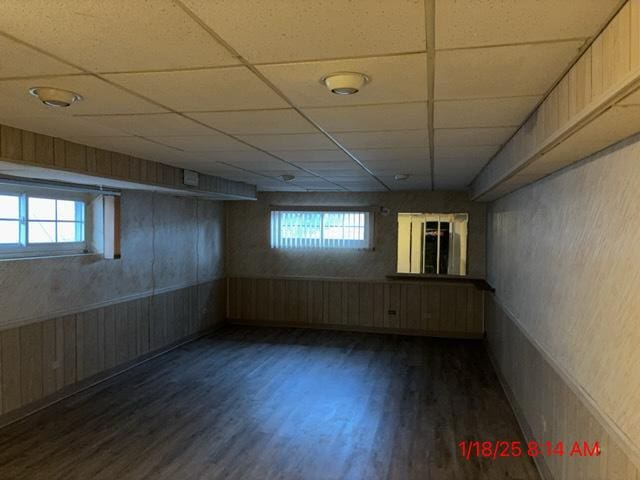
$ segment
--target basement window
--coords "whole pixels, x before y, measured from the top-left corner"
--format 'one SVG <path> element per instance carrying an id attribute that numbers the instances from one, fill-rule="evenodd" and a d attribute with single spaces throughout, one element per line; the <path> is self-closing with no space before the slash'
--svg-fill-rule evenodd
<path id="1" fill-rule="evenodd" d="M 367 211 L 355 211 L 293 210 L 273 210 L 271 214 L 271 247 L 278 249 L 368 249 L 372 248 L 372 213 Z"/>
<path id="2" fill-rule="evenodd" d="M 8 258 L 83 253 L 87 252 L 86 233 L 87 224 L 86 217 L 86 209 L 87 199 L 81 195 L 64 192 L 59 193 L 51 190 L 28 190 L 13 186 L 7 187 L 2 186 L 0 190 L 0 257 Z"/>
<path id="3" fill-rule="evenodd" d="M 398 234 L 397 273 L 431 274 L 436 275 L 466 275 L 467 267 L 467 247 L 468 213 L 398 213 Z"/>

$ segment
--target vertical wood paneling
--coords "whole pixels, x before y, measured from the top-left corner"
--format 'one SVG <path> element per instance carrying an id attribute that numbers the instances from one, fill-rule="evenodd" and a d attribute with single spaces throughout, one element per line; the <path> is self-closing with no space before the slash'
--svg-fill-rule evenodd
<path id="1" fill-rule="evenodd" d="M 315 280 L 310 282 L 311 300 L 310 311 L 310 315 L 309 319 L 311 323 L 322 323 L 324 315 L 324 287 L 323 282 Z"/>
<path id="2" fill-rule="evenodd" d="M 5 158 L 19 161 L 23 161 L 22 139 L 21 130 L 12 127 L 1 125 L 0 128 L 0 156 Z"/>
<path id="3" fill-rule="evenodd" d="M 375 326 L 374 319 L 374 283 L 364 282 L 358 285 L 359 291 L 359 303 L 357 324 L 361 326 L 370 327 Z"/>
<path id="4" fill-rule="evenodd" d="M 58 167 L 65 167 L 66 161 L 66 142 L 59 138 L 53 138 L 53 155 L 54 165 Z"/>
<path id="5" fill-rule="evenodd" d="M 82 380 L 98 373 L 98 335 L 97 310 L 91 310 L 77 315 L 76 318 L 76 336 L 77 354 L 76 359 L 77 365 L 76 369 L 78 381 Z"/>
<path id="6" fill-rule="evenodd" d="M 63 341 L 63 360 L 64 382 L 65 385 L 71 385 L 77 381 L 76 370 L 76 315 L 69 315 L 62 318 L 64 340 Z"/>
<path id="7" fill-rule="evenodd" d="M 64 377 L 62 351 L 63 353 L 63 325 L 61 319 L 53 319 L 43 322 L 43 393 L 45 396 L 54 393 L 64 386 Z"/>
<path id="8" fill-rule="evenodd" d="M 404 299 L 403 318 L 404 322 L 402 327 L 412 330 L 424 329 L 421 324 L 422 317 L 421 310 L 421 290 L 420 285 L 414 284 L 416 285 L 404 285 L 403 287 L 405 300 Z"/>
<path id="9" fill-rule="evenodd" d="M 16 328 L 0 332 L 0 337 L 2 360 L 2 391 L 3 413 L 8 412 L 22 405 L 21 385 L 20 336 L 19 329 Z"/>
<path id="10" fill-rule="evenodd" d="M 551 478 L 637 479 L 639 472 L 620 446 L 597 420 L 583 401 L 548 362 L 545 357 L 526 337 L 515 323 L 494 300 L 491 296 L 487 296 L 485 304 L 487 319 L 487 343 L 498 370 L 507 384 L 522 417 L 520 421 L 527 425 L 531 439 L 562 441 L 570 448 L 574 441 L 600 442 L 602 454 L 594 458 L 562 456 L 541 456 L 536 459 L 549 471 Z"/>
<path id="11" fill-rule="evenodd" d="M 70 142 L 66 142 L 65 149 L 66 147 L 65 156 L 65 167 L 67 168 L 79 170 L 87 170 L 86 153 L 86 146 Z"/>
<path id="12" fill-rule="evenodd" d="M 225 311 L 219 303 L 224 301 L 225 280 L 219 280 L 196 286 L 188 287 L 158 295 L 154 298 L 146 297 L 58 318 L 33 323 L 17 328 L 0 331 L 0 414 L 7 413 L 53 394 L 65 387 L 108 370 L 202 330 L 220 320 Z M 208 303 L 209 314 L 199 319 L 200 305 Z M 170 330 L 167 335 L 167 322 Z"/>
<path id="13" fill-rule="evenodd" d="M 236 278 L 229 281 L 229 307 L 228 318 L 247 321 L 295 324 L 316 324 L 395 329 L 450 334 L 458 333 L 480 335 L 483 330 L 483 292 L 468 284 L 455 284 L 349 281 L 294 279 Z"/>
<path id="14" fill-rule="evenodd" d="M 103 308 L 104 334 L 104 361 L 105 369 L 109 369 L 116 366 L 116 328 L 115 324 L 116 312 L 116 308 L 114 305 Z"/>
<path id="15" fill-rule="evenodd" d="M 359 308 L 360 308 L 359 295 L 359 284 L 355 282 L 345 282 L 343 288 L 345 298 L 346 312 L 344 312 L 343 319 L 344 323 L 348 325 L 360 325 Z"/>
<path id="16" fill-rule="evenodd" d="M 150 351 L 150 299 L 148 297 L 138 300 L 138 302 L 140 307 L 137 325 L 137 355 L 141 355 Z M 194 299 L 190 299 L 190 306 L 193 306 Z"/>
<path id="17" fill-rule="evenodd" d="M 20 328 L 20 360 L 21 390 L 22 404 L 25 405 L 40 399 L 43 397 L 43 362 L 42 358 L 43 346 L 43 326 L 42 322 L 38 322 Z"/>
<path id="18" fill-rule="evenodd" d="M 54 165 L 54 155 L 53 138 L 51 137 L 39 134 L 35 134 L 35 144 L 34 148 L 35 152 L 35 162 L 39 164 L 46 165 Z"/>
<path id="19" fill-rule="evenodd" d="M 396 284 L 385 284 L 384 287 L 384 316 L 385 320 L 384 325 L 386 327 L 395 329 L 400 328 L 400 317 L 402 313 L 400 310 L 401 305 L 400 302 L 400 285 Z"/>

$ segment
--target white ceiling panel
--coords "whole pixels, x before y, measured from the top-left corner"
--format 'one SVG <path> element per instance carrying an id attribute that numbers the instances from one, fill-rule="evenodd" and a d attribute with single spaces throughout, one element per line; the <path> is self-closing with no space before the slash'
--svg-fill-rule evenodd
<path id="1" fill-rule="evenodd" d="M 277 150 L 273 150 L 270 152 L 279 157 L 294 163 L 321 162 L 344 162 L 353 163 L 353 160 L 341 150 L 336 150 L 334 146 L 334 150 L 289 150 L 285 151 Z"/>
<path id="2" fill-rule="evenodd" d="M 355 149 L 350 151 L 360 160 L 367 162 L 372 161 L 391 162 L 395 162 L 399 160 L 415 160 L 427 162 L 429 157 L 427 149 L 421 147 L 419 148 L 396 148 L 390 149 L 386 148 L 362 149 Z"/>
<path id="3" fill-rule="evenodd" d="M 368 131 L 385 130 L 405 130 L 427 128 L 427 102 L 417 103 L 387 104 L 359 106 L 312 108 L 303 109 L 304 113 L 321 126 L 325 131 L 334 132 Z"/>
<path id="4" fill-rule="evenodd" d="M 188 152 L 206 152 L 223 151 L 246 150 L 250 150 L 250 147 L 225 135 L 211 131 L 208 135 L 169 136 L 149 136 L 148 138 L 153 141 L 170 147 Z"/>
<path id="5" fill-rule="evenodd" d="M 508 140 L 518 127 L 483 127 L 481 128 L 461 128 L 435 129 L 434 134 L 434 141 L 436 146 L 474 146 L 501 145 Z"/>
<path id="6" fill-rule="evenodd" d="M 416 102 L 427 101 L 426 76 L 426 54 L 415 54 L 398 56 L 359 58 L 346 60 L 311 62 L 258 66 L 259 70 L 298 107 L 358 105 L 380 103 Z M 355 95 L 345 96 L 334 95 L 320 82 L 325 75 L 342 71 L 352 71 L 364 73 L 372 80 Z"/>
<path id="7" fill-rule="evenodd" d="M 470 160 L 470 162 L 487 161 L 497 152 L 500 147 L 498 146 L 440 146 L 436 145 L 435 149 L 436 165 L 438 165 L 440 159 Z"/>
<path id="8" fill-rule="evenodd" d="M 578 55 L 582 41 L 565 41 L 557 43 L 516 45 L 490 48 L 482 48 L 436 52 L 435 95 L 437 99 L 457 99 L 479 97 L 501 97 L 521 95 L 539 95 L 546 92 Z"/>
<path id="9" fill-rule="evenodd" d="M 426 175 L 410 175 L 406 180 L 395 180 L 394 176 L 390 175 L 380 175 L 380 179 L 394 191 L 408 191 L 427 190 L 431 188 L 430 176 Z"/>
<path id="10" fill-rule="evenodd" d="M 269 151 L 292 150 L 319 150 L 323 149 L 338 148 L 325 136 L 318 133 L 311 133 L 309 134 L 293 134 L 271 135 L 240 135 L 239 138 L 259 148 Z"/>
<path id="11" fill-rule="evenodd" d="M 79 136 L 77 137 L 67 137 L 67 139 L 74 142 L 143 158 L 150 160 L 168 162 L 172 162 L 181 157 L 181 152 L 149 141 L 140 137 L 125 136 L 103 137 L 87 137 Z"/>
<path id="12" fill-rule="evenodd" d="M 236 164 L 236 163 L 240 164 L 244 162 L 254 162 L 271 161 L 275 160 L 273 157 L 258 150 L 250 148 L 246 150 L 230 151 L 195 152 L 189 153 L 190 157 L 197 161 L 206 162 L 226 162 Z"/>
<path id="13" fill-rule="evenodd" d="M 352 175 L 367 174 L 362 167 L 361 167 L 354 162 L 349 163 L 345 162 L 311 162 L 309 163 L 297 163 L 302 167 L 315 173 L 322 176 L 331 175 Z"/>
<path id="14" fill-rule="evenodd" d="M 362 132 L 337 133 L 333 135 L 342 145 L 349 149 L 362 149 L 417 147 L 424 147 L 426 152 L 428 136 L 426 130 L 404 130 L 400 131 Z"/>
<path id="15" fill-rule="evenodd" d="M 94 124 L 103 125 L 113 128 L 130 135 L 149 136 L 190 135 L 207 135 L 213 133 L 212 130 L 182 116 L 172 113 L 165 113 L 161 114 L 127 115 L 91 116 L 77 117 L 88 121 Z"/>
<path id="16" fill-rule="evenodd" d="M 39 47 L 82 68 L 95 72 L 155 70 L 230 65 L 239 63 L 229 53 L 172 1 L 164 0 L 155 0 L 151 3 L 144 0 L 81 1 L 73 0 L 34 0 L 24 1 L 10 0 L 2 3 L 2 14 L 0 18 L 0 30 L 28 43 Z"/>
<path id="17" fill-rule="evenodd" d="M 301 1 L 291 0 L 227 1 L 185 0 L 185 4 L 190 8 L 210 27 L 243 56 L 253 63 L 364 56 L 421 51 L 425 49 L 425 33 L 424 6 L 422 1 L 398 1 L 360 0 L 346 4 L 343 0 Z"/>
<path id="18" fill-rule="evenodd" d="M 246 67 L 225 68 L 146 73 L 120 74 L 105 75 L 106 78 L 135 92 L 179 112 L 188 111 L 192 112 L 207 111 L 283 108 L 289 106 Z"/>
<path id="19" fill-rule="evenodd" d="M 0 78 L 19 77 L 26 77 L 46 75 L 59 75 L 80 73 L 81 71 L 36 50 L 4 36 L 0 35 L 0 50 L 1 54 L 0 67 Z"/>
<path id="20" fill-rule="evenodd" d="M 276 109 L 272 110 L 258 110 L 191 113 L 187 116 L 212 127 L 230 134 L 276 134 L 299 133 L 314 133 L 318 131 L 311 123 L 293 109 Z"/>
<path id="21" fill-rule="evenodd" d="M 434 104 L 434 117 L 435 128 L 485 127 L 512 126 L 519 126 L 542 99 L 542 95 L 527 96 L 456 100 L 438 101 Z"/>
<path id="22" fill-rule="evenodd" d="M 623 1 L 619 0 L 529 0 L 521 1 L 513 0 L 469 1 L 436 0 L 436 49 L 471 47 L 491 45 L 538 42 L 562 39 L 588 38 L 594 35 L 603 27 L 604 23 Z"/>
<path id="23" fill-rule="evenodd" d="M 36 98 L 29 94 L 29 88 L 34 87 L 54 87 L 74 91 L 82 96 L 83 100 L 74 104 L 63 112 L 56 110 L 57 114 L 106 114 L 129 113 L 152 113 L 166 111 L 155 105 L 97 78 L 89 75 L 80 75 L 13 80 L 0 80 L 0 94 L 11 99 L 11 103 L 7 105 L 0 105 L 0 115 L 45 115 L 54 110 L 45 106 Z"/>

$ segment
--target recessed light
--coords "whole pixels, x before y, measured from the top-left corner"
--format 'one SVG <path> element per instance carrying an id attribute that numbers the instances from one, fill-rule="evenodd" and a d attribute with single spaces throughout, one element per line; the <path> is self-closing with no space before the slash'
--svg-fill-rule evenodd
<path id="1" fill-rule="evenodd" d="M 333 94 L 340 95 L 351 95 L 357 93 L 364 85 L 371 80 L 364 74 L 353 72 L 339 72 L 328 75 L 322 78 L 321 81 Z"/>
<path id="2" fill-rule="evenodd" d="M 64 108 L 68 107 L 75 102 L 82 100 L 82 96 L 77 93 L 52 87 L 33 87 L 29 89 L 29 93 L 39 99 L 45 106 L 56 108 Z"/>
<path id="3" fill-rule="evenodd" d="M 284 174 L 283 176 L 282 174 L 282 180 L 285 182 L 290 182 L 294 180 L 296 176 L 288 174 Z"/>
<path id="4" fill-rule="evenodd" d="M 394 180 L 399 181 L 405 180 L 409 178 L 409 174 L 397 174 L 394 176 Z"/>

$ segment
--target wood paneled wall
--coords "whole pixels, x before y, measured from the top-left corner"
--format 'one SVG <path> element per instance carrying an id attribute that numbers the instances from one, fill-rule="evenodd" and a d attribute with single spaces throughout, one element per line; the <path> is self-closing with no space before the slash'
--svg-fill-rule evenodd
<path id="1" fill-rule="evenodd" d="M 0 414 L 0 425 L 45 404 L 60 392 L 71 393 L 88 380 L 100 380 L 106 373 L 110 375 L 155 351 L 160 351 L 187 338 L 210 329 L 224 319 L 226 281 L 222 279 L 162 293 L 62 317 L 50 319 L 11 329 L 0 331 Z"/>
<path id="2" fill-rule="evenodd" d="M 629 0 L 547 96 L 537 109 L 485 167 L 472 184 L 471 195 L 474 200 L 493 200 L 524 185 L 532 182 L 638 132 L 640 123 L 640 96 L 637 92 L 640 85 L 640 0 Z"/>
<path id="3" fill-rule="evenodd" d="M 526 336 L 518 325 L 505 311 L 492 295 L 487 294 L 485 308 L 486 318 L 487 346 L 492 360 L 527 438 L 539 442 L 564 442 L 566 454 L 573 442 L 587 441 L 591 445 L 596 441 L 600 443 L 602 455 L 594 457 L 546 456 L 542 455 L 534 458 L 545 479 L 640 480 L 640 469 L 634 465 L 622 447 L 622 442 L 609 432 L 587 406 L 587 402 L 565 381 L 558 371 Z"/>
<path id="4" fill-rule="evenodd" d="M 237 198 L 256 199 L 256 186 L 200 173 L 198 188 L 186 187 L 183 183 L 183 169 L 166 164 L 74 143 L 69 141 L 7 126 L 0 124 L 0 158 L 11 162 L 101 177 L 133 182 L 143 185 L 150 185 L 210 194 L 229 195 L 229 198 Z"/>
<path id="5" fill-rule="evenodd" d="M 233 278 L 228 279 L 228 304 L 227 319 L 232 322 L 273 325 L 288 325 L 363 330 L 381 330 L 399 333 L 478 338 L 483 334 L 483 292 L 472 285 L 441 282 L 366 281 L 287 278 Z"/>

